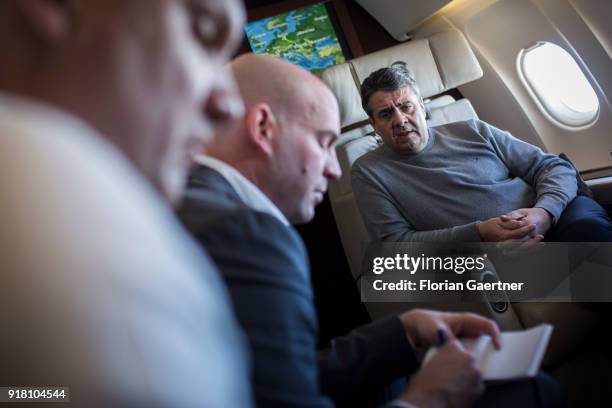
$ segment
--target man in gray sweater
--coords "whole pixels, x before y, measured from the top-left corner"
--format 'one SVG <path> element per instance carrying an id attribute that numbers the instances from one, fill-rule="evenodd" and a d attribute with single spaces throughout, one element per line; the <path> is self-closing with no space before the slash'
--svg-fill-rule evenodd
<path id="1" fill-rule="evenodd" d="M 383 139 L 383 145 L 358 159 L 351 172 L 353 188 L 357 203 L 371 238 L 377 241 L 457 242 L 500 241 L 612 241 L 612 223 L 604 209 L 588 197 L 577 195 L 576 172 L 570 163 L 479 120 L 464 121 L 431 128 L 427 128 L 424 105 L 417 85 L 403 63 L 395 63 L 390 67 L 375 71 L 363 83 L 361 89 L 362 105 L 378 135 Z"/>

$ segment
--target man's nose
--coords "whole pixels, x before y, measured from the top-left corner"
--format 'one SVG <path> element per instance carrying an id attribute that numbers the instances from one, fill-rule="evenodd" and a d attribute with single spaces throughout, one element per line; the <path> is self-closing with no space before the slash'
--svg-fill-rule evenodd
<path id="1" fill-rule="evenodd" d="M 228 72 L 223 72 L 216 80 L 212 87 L 209 94 L 204 103 L 203 112 L 206 118 L 213 127 L 225 126 L 240 118 L 244 114 L 245 106 L 232 76 Z"/>
<path id="2" fill-rule="evenodd" d="M 403 126 L 408 122 L 407 115 L 404 114 L 397 108 L 393 110 L 392 118 L 393 122 L 393 126 Z"/>
<path id="3" fill-rule="evenodd" d="M 326 163 L 324 171 L 324 176 L 329 179 L 335 180 L 339 178 L 342 174 L 341 168 L 337 159 L 335 147 L 330 154 Z"/>

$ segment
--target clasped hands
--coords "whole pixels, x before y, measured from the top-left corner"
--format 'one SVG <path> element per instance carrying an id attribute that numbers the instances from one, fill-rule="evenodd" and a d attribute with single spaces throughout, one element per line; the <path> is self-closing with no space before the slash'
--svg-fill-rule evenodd
<path id="1" fill-rule="evenodd" d="M 536 243 L 542 241 L 546 233 L 551 226 L 552 222 L 552 217 L 547 211 L 542 208 L 521 208 L 499 216 L 483 221 L 478 224 L 478 229 L 482 240 L 490 242 L 512 242 L 528 244 Z"/>
<path id="2" fill-rule="evenodd" d="M 492 338 L 493 344 L 498 350 L 501 346 L 500 332 L 495 322 L 472 313 L 449 313 L 417 309 L 401 314 L 400 319 L 404 327 L 407 336 L 413 345 L 418 348 L 425 348 L 438 345 L 438 331 L 443 330 L 446 342 L 427 364 L 422 367 L 411 379 L 409 385 L 400 398 L 418 407 L 457 407 L 468 406 L 480 395 L 484 392 L 484 386 L 481 375 L 473 356 L 468 353 L 457 339 L 461 337 L 477 337 L 483 334 L 487 334 Z"/>

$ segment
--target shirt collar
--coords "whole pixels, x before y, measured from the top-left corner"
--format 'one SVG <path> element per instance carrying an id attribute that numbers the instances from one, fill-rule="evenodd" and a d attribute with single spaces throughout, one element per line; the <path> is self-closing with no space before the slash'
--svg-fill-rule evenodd
<path id="1" fill-rule="evenodd" d="M 200 154 L 194 156 L 193 160 L 198 164 L 208 167 L 220 173 L 233 188 L 244 203 L 253 210 L 267 213 L 275 217 L 285 225 L 290 226 L 289 222 L 282 212 L 277 207 L 259 188 L 233 167 L 222 161 L 212 157 Z"/>
<path id="2" fill-rule="evenodd" d="M 102 136 L 92 127 L 78 116 L 59 107 L 42 100 L 35 99 L 27 96 L 12 93 L 0 90 L 0 112 L 3 116 L 14 119 L 9 123 L 14 122 L 32 129 L 48 128 L 59 129 L 58 134 L 67 134 L 69 135 L 78 134 L 80 138 L 88 138 L 96 140 L 103 140 Z"/>

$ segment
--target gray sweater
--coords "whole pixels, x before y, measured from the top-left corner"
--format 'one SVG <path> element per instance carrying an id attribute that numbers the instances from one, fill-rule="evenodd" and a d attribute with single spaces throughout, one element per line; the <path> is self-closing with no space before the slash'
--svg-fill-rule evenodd
<path id="1" fill-rule="evenodd" d="M 400 154 L 383 145 L 359 158 L 354 165 L 351 172 L 353 189 L 357 203 L 371 238 L 377 241 L 465 242 L 480 241 L 477 225 L 479 221 L 489 219 L 519 208 L 538 207 L 545 209 L 557 220 L 569 201 L 575 197 L 577 188 L 575 171 L 570 164 L 552 154 L 545 154 L 538 148 L 515 138 L 510 134 L 477 119 L 429 128 L 430 138 L 423 151 L 413 154 Z"/>

